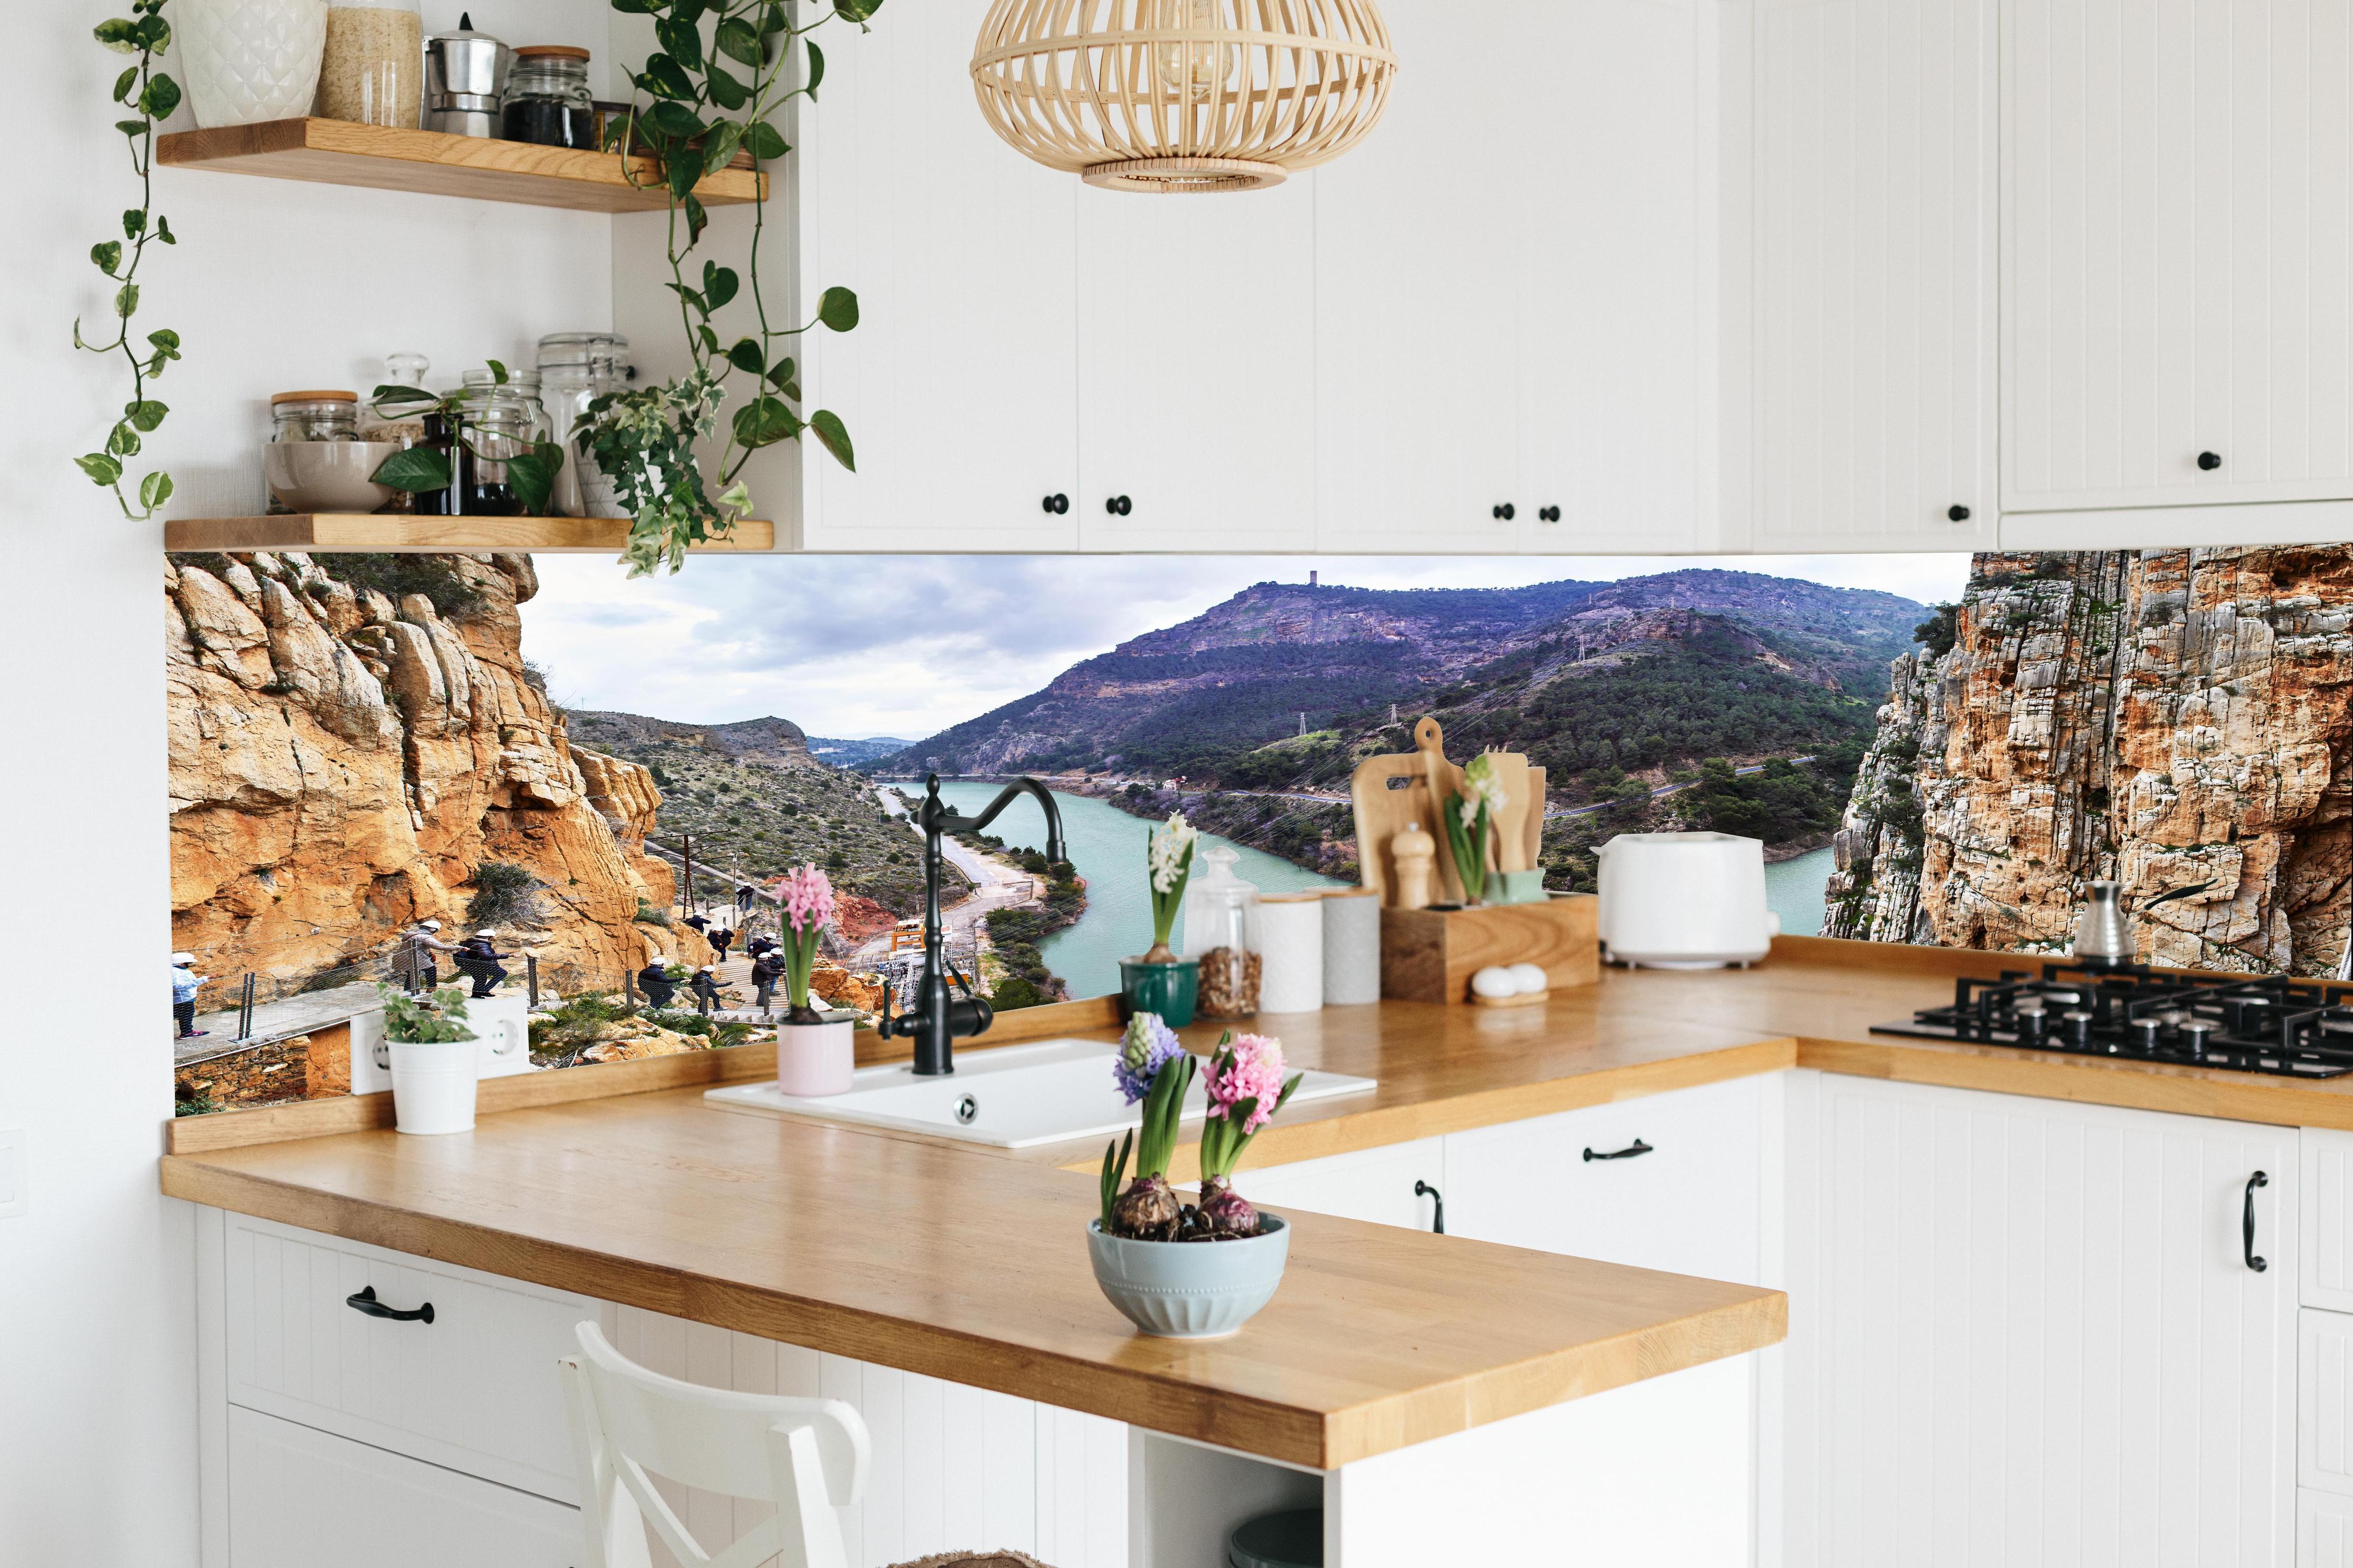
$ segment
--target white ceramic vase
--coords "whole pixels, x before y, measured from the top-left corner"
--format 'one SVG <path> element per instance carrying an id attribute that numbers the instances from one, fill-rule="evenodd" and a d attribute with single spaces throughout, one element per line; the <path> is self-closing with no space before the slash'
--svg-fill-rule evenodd
<path id="1" fill-rule="evenodd" d="M 170 12 L 189 100 L 198 125 L 207 128 L 299 118 L 310 114 L 318 86 L 325 37 L 327 0 L 173 0 Z"/>
<path id="2" fill-rule="evenodd" d="M 797 1097 L 825 1097 L 848 1092 L 853 1085 L 855 1072 L 853 1023 L 846 1018 L 839 1021 L 816 1024 L 780 1024 L 777 1028 L 778 1088 L 783 1094 Z"/>
<path id="3" fill-rule="evenodd" d="M 475 1125 L 480 1045 L 475 1038 L 461 1041 L 420 1043 L 393 1042 L 389 1045 L 390 1072 L 398 1132 L 412 1134 L 440 1135 L 471 1131 Z"/>

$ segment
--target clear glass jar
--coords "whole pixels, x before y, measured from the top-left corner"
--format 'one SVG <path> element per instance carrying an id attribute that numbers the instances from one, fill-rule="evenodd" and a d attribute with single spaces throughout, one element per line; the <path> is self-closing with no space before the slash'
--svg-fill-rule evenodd
<path id="1" fill-rule="evenodd" d="M 463 445 L 457 455 L 459 505 L 462 515 L 521 516 L 524 509 L 508 477 L 504 459 L 522 455 L 544 437 L 545 414 L 537 402 L 535 383 L 528 395 L 513 381 L 501 385 L 489 381 L 488 372 L 469 373 L 458 406 Z"/>
<path id="2" fill-rule="evenodd" d="M 419 127 L 423 98 L 423 29 L 416 0 L 329 0 L 317 111 L 325 118 L 400 129 Z"/>
<path id="3" fill-rule="evenodd" d="M 518 48 L 502 103 L 501 135 L 505 140 L 545 145 L 592 150 L 597 146 L 597 116 L 588 81 L 589 50 L 567 46 L 528 46 Z"/>
<path id="4" fill-rule="evenodd" d="M 1231 847 L 1219 845 L 1199 853 L 1208 871 L 1196 873 L 1188 884 L 1183 906 L 1184 927 L 1180 956 L 1199 961 L 1197 1016 L 1214 1018 L 1231 1018 L 1255 1014 L 1259 1006 L 1261 964 L 1258 911 L 1261 889 L 1233 870 L 1240 855 Z"/>
<path id="5" fill-rule="evenodd" d="M 360 440 L 358 395 L 346 390 L 285 392 L 271 396 L 272 443 Z"/>
<path id="6" fill-rule="evenodd" d="M 555 505 L 564 515 L 616 518 L 631 515 L 618 502 L 612 482 L 587 453 L 578 423 L 595 398 L 623 391 L 634 373 L 628 362 L 628 340 L 614 333 L 579 332 L 551 334 L 539 342 L 538 363 L 545 407 L 565 453 L 555 488 Z"/>
<path id="7" fill-rule="evenodd" d="M 526 405 L 531 415 L 534 440 L 555 440 L 555 426 L 545 407 L 542 395 L 542 381 L 536 369 L 510 371 L 503 384 L 497 380 L 495 373 L 487 368 L 468 371 L 463 377 L 463 385 L 469 394 L 501 390 L 520 399 Z"/>
<path id="8" fill-rule="evenodd" d="M 427 438 L 423 408 L 424 379 L 431 363 L 425 355 L 410 353 L 396 353 L 386 356 L 386 385 L 415 389 L 419 395 L 417 404 L 393 404 L 389 412 L 372 399 L 364 405 L 360 437 L 367 442 L 391 445 L 404 448 L 419 445 Z M 393 500 L 378 510 L 389 513 L 414 513 L 419 509 L 417 495 L 407 491 L 396 491 Z"/>

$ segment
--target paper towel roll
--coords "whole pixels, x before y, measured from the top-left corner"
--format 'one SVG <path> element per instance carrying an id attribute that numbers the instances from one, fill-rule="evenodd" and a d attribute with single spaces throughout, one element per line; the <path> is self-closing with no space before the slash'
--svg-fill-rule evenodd
<path id="1" fill-rule="evenodd" d="M 1380 898 L 1373 889 L 1358 888 L 1329 890 L 1324 896 L 1324 1002 L 1325 1005 L 1351 1005 L 1376 1003 L 1380 999 Z"/>
<path id="2" fill-rule="evenodd" d="M 1259 905 L 1261 952 L 1263 964 L 1260 1005 L 1262 1013 L 1312 1012 L 1324 1006 L 1323 900 L 1318 894 L 1261 895 Z"/>

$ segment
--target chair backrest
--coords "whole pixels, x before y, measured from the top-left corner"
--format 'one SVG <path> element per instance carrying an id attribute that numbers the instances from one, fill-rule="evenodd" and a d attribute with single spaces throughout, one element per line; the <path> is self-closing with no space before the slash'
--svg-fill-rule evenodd
<path id="1" fill-rule="evenodd" d="M 592 1321 L 577 1325 L 580 1355 L 560 1359 L 575 1436 L 590 1568 L 647 1568 L 649 1526 L 688 1568 L 752 1568 L 775 1555 L 785 1568 L 849 1568 L 835 1509 L 852 1505 L 863 1493 L 871 1454 L 867 1428 L 855 1408 L 839 1400 L 750 1394 L 710 1388 L 656 1374 L 618 1353 Z M 698 1489 L 775 1504 L 776 1517 L 725 1550 L 712 1554 L 695 1541 L 652 1484 L 659 1476 Z"/>

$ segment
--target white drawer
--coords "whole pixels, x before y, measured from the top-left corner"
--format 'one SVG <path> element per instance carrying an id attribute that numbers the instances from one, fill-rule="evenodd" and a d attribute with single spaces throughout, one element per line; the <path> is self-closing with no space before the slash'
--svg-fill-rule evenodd
<path id="1" fill-rule="evenodd" d="M 2353 1315 L 2305 1308 L 2299 1312 L 2297 1373 L 2298 1378 L 2297 1450 L 2298 1484 L 2302 1487 L 2353 1498 Z"/>
<path id="2" fill-rule="evenodd" d="M 250 1410 L 231 1409 L 228 1423 L 230 1488 L 228 1568 L 574 1568 L 586 1560 L 577 1510 Z"/>
<path id="3" fill-rule="evenodd" d="M 2353 1499 L 2325 1492 L 2301 1489 L 2297 1496 L 2296 1568 L 2353 1568 Z"/>
<path id="4" fill-rule="evenodd" d="M 1449 1231 L 1478 1239 L 1735 1282 L 1757 1283 L 1760 1268 L 1762 1145 L 1766 1078 L 1752 1077 L 1447 1136 L 1444 1141 Z"/>
<path id="5" fill-rule="evenodd" d="M 1445 1184 L 1443 1140 L 1430 1139 L 1255 1170 L 1246 1161 L 1234 1178 L 1236 1188 L 1253 1204 L 1278 1212 L 1287 1208 L 1423 1230 L 1432 1228 L 1434 1200 L 1415 1191 L 1418 1184 L 1443 1191 Z"/>
<path id="6" fill-rule="evenodd" d="M 575 1324 L 602 1318 L 600 1303 L 584 1298 L 246 1216 L 227 1215 L 224 1302 L 227 1401 L 568 1503 L 577 1503 L 570 1442 L 555 1359 L 576 1349 Z M 410 1311 L 430 1302 L 432 1322 L 375 1319 L 348 1305 L 346 1299 L 369 1287 L 386 1307 Z"/>
<path id="7" fill-rule="evenodd" d="M 2299 1133 L 2302 1201 L 2299 1297 L 2302 1305 L 2353 1313 L 2353 1132 L 2304 1128 Z"/>

